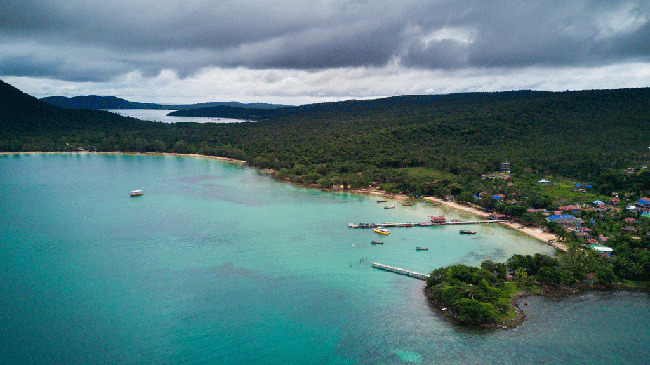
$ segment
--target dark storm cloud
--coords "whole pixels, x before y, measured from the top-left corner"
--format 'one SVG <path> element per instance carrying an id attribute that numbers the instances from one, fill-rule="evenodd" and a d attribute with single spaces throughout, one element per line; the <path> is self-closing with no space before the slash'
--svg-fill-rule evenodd
<path id="1" fill-rule="evenodd" d="M 226 67 L 316 69 L 345 67 L 382 66 L 393 62 L 409 67 L 428 69 L 446 69 L 542 66 L 574 66 L 615 63 L 649 58 L 650 52 L 650 6 L 648 0 L 614 1 L 497 0 L 493 1 L 448 0 L 396 1 L 304 1 L 291 5 L 284 1 L 198 1 L 186 0 L 144 1 L 110 0 L 98 1 L 18 0 L 0 6 L 0 74 L 22 76 L 47 76 L 71 80 L 106 80 L 135 70 L 145 75 L 155 75 L 165 69 L 175 70 L 181 76 L 192 74 L 204 67 Z"/>

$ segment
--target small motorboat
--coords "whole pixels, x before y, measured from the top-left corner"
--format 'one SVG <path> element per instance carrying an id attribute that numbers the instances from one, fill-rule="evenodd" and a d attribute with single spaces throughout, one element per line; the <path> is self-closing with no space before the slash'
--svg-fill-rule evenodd
<path id="1" fill-rule="evenodd" d="M 428 248 L 424 247 L 416 247 L 416 251 L 428 251 Z"/>
<path id="2" fill-rule="evenodd" d="M 374 229 L 374 232 L 380 234 L 386 235 L 390 234 L 390 232 L 389 230 L 382 227 L 378 227 Z"/>
<path id="3" fill-rule="evenodd" d="M 476 232 L 474 231 L 464 230 L 460 230 L 459 233 L 462 234 L 476 234 Z"/>
<path id="4" fill-rule="evenodd" d="M 383 244 L 383 242 L 381 241 L 377 241 L 373 240 L 372 242 L 371 240 L 371 244 L 375 245 L 378 244 Z"/>
<path id="5" fill-rule="evenodd" d="M 375 202 L 379 203 L 383 203 L 388 201 L 386 200 L 378 200 Z"/>
<path id="6" fill-rule="evenodd" d="M 130 192 L 130 196 L 133 197 L 141 196 L 143 195 L 143 191 L 141 190 L 134 190 Z"/>
<path id="7" fill-rule="evenodd" d="M 393 209 L 396 207 L 394 206 L 384 206 L 384 209 Z"/>

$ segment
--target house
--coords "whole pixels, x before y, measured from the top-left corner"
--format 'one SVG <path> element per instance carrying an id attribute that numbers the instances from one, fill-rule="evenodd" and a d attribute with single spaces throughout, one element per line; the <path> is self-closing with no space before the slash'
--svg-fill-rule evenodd
<path id="1" fill-rule="evenodd" d="M 650 198 L 644 198 L 646 197 L 642 198 L 641 198 L 637 201 L 635 203 L 636 206 L 642 208 L 650 208 Z"/>
<path id="2" fill-rule="evenodd" d="M 575 213 L 576 212 L 581 209 L 579 206 L 575 205 L 568 205 L 566 206 L 562 206 L 558 207 L 559 210 L 564 211 L 571 211 Z"/>
<path id="3" fill-rule="evenodd" d="M 578 218 L 576 218 L 572 215 L 553 215 L 546 218 L 548 222 L 554 222 L 559 224 L 565 227 L 579 227 L 581 224 L 582 220 Z"/>
<path id="4" fill-rule="evenodd" d="M 431 223 L 438 224 L 446 223 L 446 218 L 443 216 L 430 216 L 429 219 Z"/>
<path id="5" fill-rule="evenodd" d="M 498 220 L 507 219 L 507 216 L 504 214 L 502 214 L 494 212 L 488 215 L 488 218 L 492 220 Z"/>
<path id="6" fill-rule="evenodd" d="M 587 247 L 600 253 L 607 256 L 611 256 L 613 250 L 611 247 L 600 245 L 595 244 L 591 244 L 587 246 Z"/>
<path id="7" fill-rule="evenodd" d="M 539 180 L 538 183 L 544 185 L 549 185 L 551 182 L 545 179 L 541 179 L 543 180 Z"/>
<path id="8" fill-rule="evenodd" d="M 625 226 L 627 227 L 622 227 L 621 229 L 622 231 L 631 232 L 635 232 L 638 230 L 635 227 L 631 226 Z"/>
<path id="9" fill-rule="evenodd" d="M 510 167 L 510 162 L 506 161 L 505 161 L 501 163 L 501 171 L 508 173 L 510 173 L 511 165 Z"/>

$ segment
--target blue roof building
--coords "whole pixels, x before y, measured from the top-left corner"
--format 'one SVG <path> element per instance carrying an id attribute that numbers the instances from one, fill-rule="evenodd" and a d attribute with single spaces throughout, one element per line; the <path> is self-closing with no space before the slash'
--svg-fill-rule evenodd
<path id="1" fill-rule="evenodd" d="M 650 207 L 650 199 L 646 198 L 642 198 L 635 202 L 635 206 L 636 205 L 640 207 Z"/>

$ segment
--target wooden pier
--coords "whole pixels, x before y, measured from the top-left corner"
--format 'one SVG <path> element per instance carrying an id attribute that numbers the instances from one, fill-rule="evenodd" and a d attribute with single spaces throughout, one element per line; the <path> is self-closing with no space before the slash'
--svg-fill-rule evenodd
<path id="1" fill-rule="evenodd" d="M 398 274 L 407 276 L 411 277 L 425 281 L 428 279 L 429 275 L 415 272 L 382 264 L 373 262 L 371 267 L 378 269 L 391 272 Z"/>
<path id="2" fill-rule="evenodd" d="M 431 226 L 454 225 L 460 225 L 483 224 L 496 223 L 507 222 L 511 222 L 508 220 L 474 220 L 472 221 L 459 221 L 433 222 L 429 222 L 411 223 L 413 222 L 401 223 L 390 222 L 382 223 L 350 223 L 347 225 L 351 228 L 365 228 L 388 227 L 414 227 Z"/>

